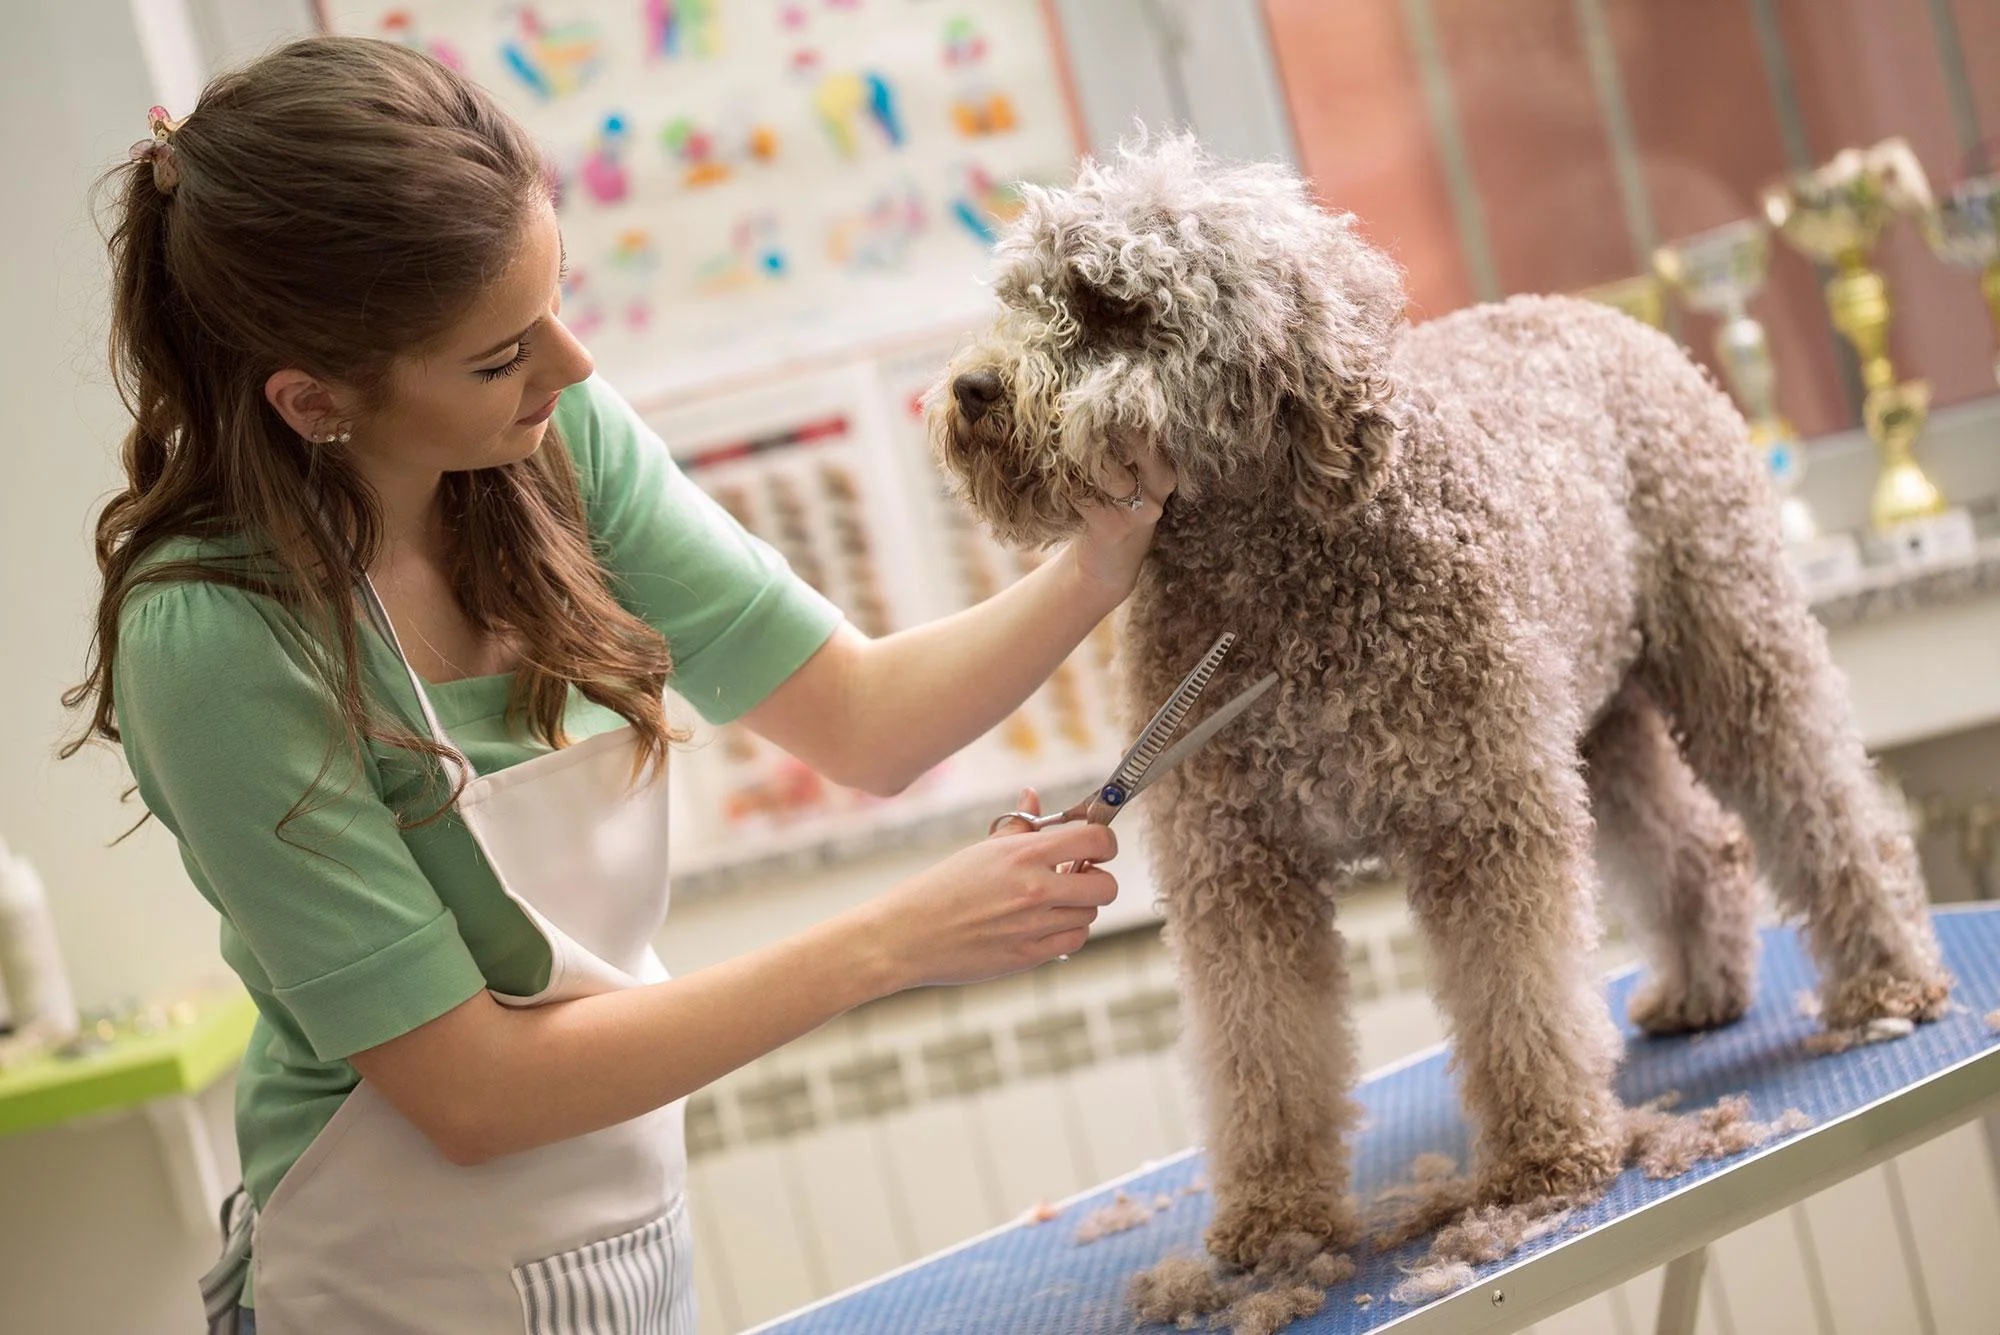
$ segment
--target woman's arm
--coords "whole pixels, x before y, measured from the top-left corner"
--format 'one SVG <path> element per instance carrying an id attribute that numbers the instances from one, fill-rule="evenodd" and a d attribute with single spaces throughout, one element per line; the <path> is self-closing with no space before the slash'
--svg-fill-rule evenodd
<path id="1" fill-rule="evenodd" d="M 861 1003 L 911 986 L 966 982 L 1015 971 L 1082 947 L 1098 908 L 1116 895 L 1108 872 L 1058 873 L 1055 867 L 1078 857 L 1102 862 L 1116 854 L 1109 828 L 1074 823 L 1037 832 L 1002 835 L 971 847 L 861 907 L 765 948 L 667 982 L 527 1009 L 506 1008 L 486 993 L 399 1037 L 351 1056 L 354 1066 L 453 1163 L 472 1164 L 616 1125 L 688 1094 Z"/>
<path id="2" fill-rule="evenodd" d="M 884 795 L 896 792 L 1003 720 L 1052 674 L 1070 652 L 1130 593 L 1165 499 L 1175 489 L 1172 469 L 1149 450 L 1135 465 L 1148 500 L 1137 512 L 1107 503 L 1085 513 L 1086 530 L 1057 556 L 1019 581 L 970 609 L 873 641 L 847 625 L 743 719 L 746 724 L 841 784 Z M 1112 464 L 1116 476 L 1104 478 L 1106 495 L 1130 494 L 1134 474 Z"/>

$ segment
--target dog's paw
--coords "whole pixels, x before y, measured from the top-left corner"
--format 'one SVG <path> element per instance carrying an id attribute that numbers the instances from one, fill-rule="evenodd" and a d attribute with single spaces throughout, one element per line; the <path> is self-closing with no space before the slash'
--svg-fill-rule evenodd
<path id="1" fill-rule="evenodd" d="M 1363 1229 L 1351 1198 L 1318 1195 L 1284 1198 L 1265 1193 L 1255 1200 L 1223 1200 L 1205 1234 L 1206 1249 L 1218 1260 L 1252 1271 L 1278 1264 L 1286 1266 L 1307 1250 L 1340 1254 L 1360 1238 Z"/>
<path id="2" fill-rule="evenodd" d="M 1749 977 L 1720 973 L 1675 981 L 1650 980 L 1635 991 L 1628 1009 L 1631 1020 L 1644 1032 L 1655 1035 L 1670 1035 L 1718 1028 L 1740 1019 L 1748 1010 L 1753 990 Z"/>
<path id="3" fill-rule="evenodd" d="M 1828 1031 L 1858 1029 L 1877 1019 L 1903 1019 L 1920 1022 L 1937 1020 L 1946 1013 L 1954 980 L 1944 970 L 1936 969 L 1911 977 L 1884 970 L 1866 972 L 1840 981 L 1822 993 L 1822 1018 Z"/>
<path id="4" fill-rule="evenodd" d="M 1559 1154 L 1513 1154 L 1483 1167 L 1479 1174 L 1477 1196 L 1480 1203 L 1506 1205 L 1545 1203 L 1560 1205 L 1580 1205 L 1597 1197 L 1623 1168 L 1625 1146 L 1622 1134 L 1588 1134 L 1572 1140 Z"/>

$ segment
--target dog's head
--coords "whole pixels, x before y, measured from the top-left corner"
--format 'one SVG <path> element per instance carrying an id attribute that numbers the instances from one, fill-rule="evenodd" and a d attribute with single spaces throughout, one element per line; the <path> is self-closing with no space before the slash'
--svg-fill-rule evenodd
<path id="1" fill-rule="evenodd" d="M 1398 268 L 1355 235 L 1352 218 L 1318 210 L 1295 174 L 1272 164 L 1226 166 L 1209 159 L 1189 137 L 1125 146 L 1114 163 L 1085 162 L 1073 188 L 1025 190 L 1025 209 L 996 247 L 998 318 L 986 334 L 954 356 L 926 403 L 933 446 L 967 501 L 1006 541 L 1049 544 L 1079 529 L 1078 504 L 1095 498 L 1099 463 L 1131 458 L 1139 441 L 1156 441 L 1180 472 L 1179 505 L 1198 504 L 1204 495 L 1283 492 L 1299 508 L 1330 520 L 1370 494 L 1390 456 L 1397 430 L 1387 351 L 1402 317 L 1404 298 Z"/>

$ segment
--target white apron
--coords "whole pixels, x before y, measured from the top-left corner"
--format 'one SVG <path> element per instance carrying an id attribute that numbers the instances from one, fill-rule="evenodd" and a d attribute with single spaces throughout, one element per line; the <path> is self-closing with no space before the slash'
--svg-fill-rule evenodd
<path id="1" fill-rule="evenodd" d="M 253 1299 L 259 1335 L 689 1335 L 694 1331 L 681 1102 L 601 1131 L 469 1167 L 454 1166 L 364 1079 L 280 1182 L 252 1226 Z M 657 771 L 632 784 L 636 738 L 629 726 L 469 782 L 456 806 L 504 889 L 546 938 L 553 958 L 548 985 L 531 998 L 494 994 L 504 1005 L 533 1006 L 661 980 L 666 973 L 650 946 L 668 907 L 667 785 Z M 371 586 L 361 594 L 376 625 L 403 661 L 434 739 L 451 746 Z"/>

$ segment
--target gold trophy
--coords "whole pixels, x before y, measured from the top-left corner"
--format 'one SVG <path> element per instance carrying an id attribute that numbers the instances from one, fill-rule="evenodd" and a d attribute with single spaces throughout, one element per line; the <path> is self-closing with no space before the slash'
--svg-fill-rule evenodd
<path id="1" fill-rule="evenodd" d="M 1980 284 L 1996 328 L 2000 332 L 2000 174 L 1973 177 L 1959 184 L 1936 209 L 1925 214 L 1925 236 L 1936 256 L 1955 266 L 1981 269 Z M 2000 381 L 2000 353 L 1994 360 L 1995 381 Z"/>
<path id="2" fill-rule="evenodd" d="M 1873 527 L 1897 561 L 1921 564 L 1962 556 L 1971 530 L 1966 512 L 1949 510 L 1941 493 L 1916 462 L 1913 451 L 1928 414 L 1929 388 L 1924 380 L 1899 381 L 1885 349 L 1891 313 L 1886 281 L 1868 263 L 1868 253 L 1898 212 L 1929 212 L 1930 194 L 1922 169 L 1905 141 L 1891 138 L 1867 150 L 1845 149 L 1819 168 L 1794 174 L 1763 192 L 1765 217 L 1803 254 L 1836 270 L 1824 291 L 1834 325 L 1856 349 L 1866 392 L 1862 412 L 1865 429 L 1880 451 L 1882 466 L 1871 503 Z"/>
<path id="3" fill-rule="evenodd" d="M 1575 296 L 1611 307 L 1657 329 L 1665 329 L 1664 296 L 1659 277 L 1652 273 L 1646 273 L 1576 291 Z"/>
<path id="4" fill-rule="evenodd" d="M 1762 219 L 1735 221 L 1657 249 L 1653 257 L 1654 269 L 1664 283 L 1672 287 L 1690 309 L 1720 317 L 1713 347 L 1733 393 L 1749 421 L 1751 444 L 1763 450 L 1780 496 L 1780 526 L 1787 543 L 1799 546 L 1819 540 L 1819 527 L 1798 488 L 1804 468 L 1795 431 L 1778 411 L 1775 399 L 1775 370 L 1766 333 L 1746 307 L 1765 285 L 1770 243 Z"/>

